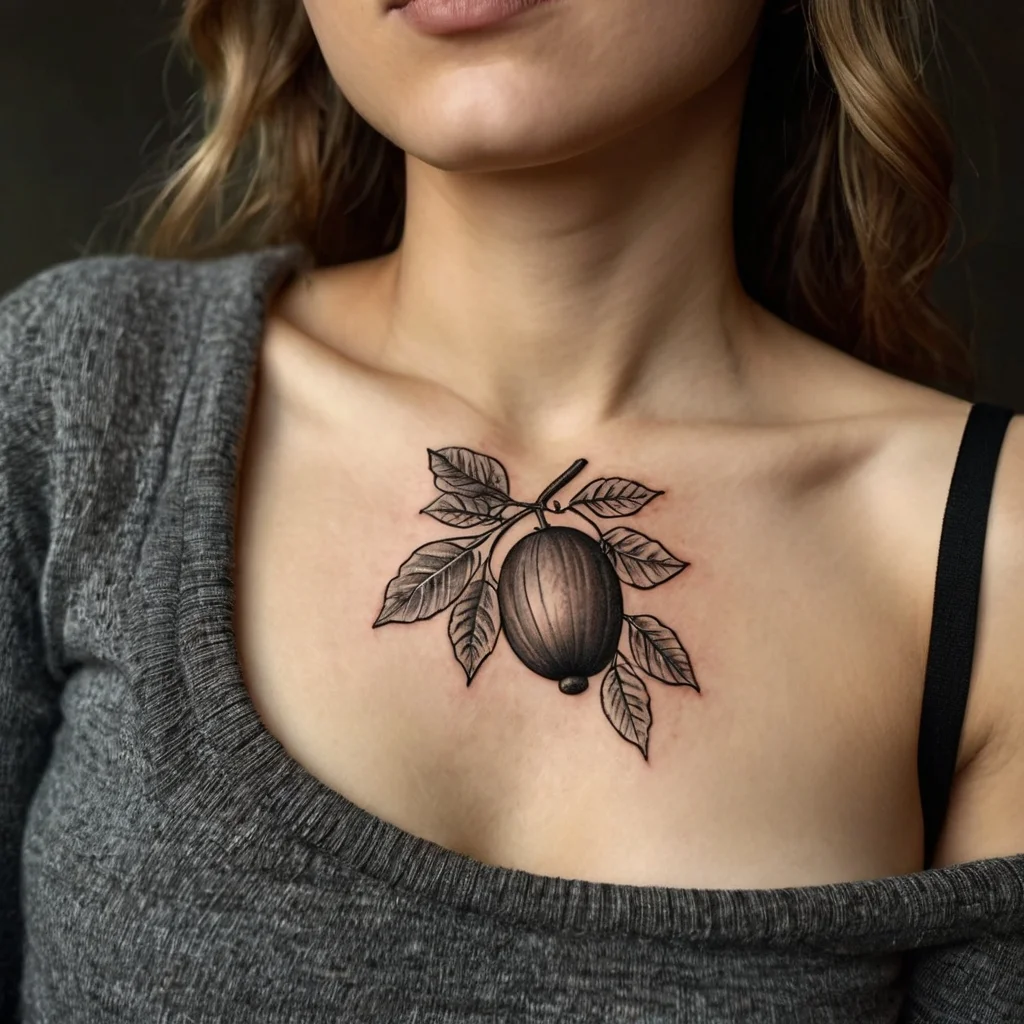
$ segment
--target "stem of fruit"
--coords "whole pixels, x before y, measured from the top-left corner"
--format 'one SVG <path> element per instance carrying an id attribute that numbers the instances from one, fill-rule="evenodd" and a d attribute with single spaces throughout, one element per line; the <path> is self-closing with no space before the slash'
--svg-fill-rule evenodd
<path id="1" fill-rule="evenodd" d="M 563 487 L 579 474 L 587 464 L 587 459 L 578 459 L 545 488 L 538 497 L 536 504 L 543 508 L 552 497 Z"/>
<path id="2" fill-rule="evenodd" d="M 547 528 L 549 524 L 544 514 L 546 504 L 557 492 L 581 472 L 587 464 L 587 459 L 578 459 L 545 488 L 538 497 L 534 506 L 541 528 Z"/>

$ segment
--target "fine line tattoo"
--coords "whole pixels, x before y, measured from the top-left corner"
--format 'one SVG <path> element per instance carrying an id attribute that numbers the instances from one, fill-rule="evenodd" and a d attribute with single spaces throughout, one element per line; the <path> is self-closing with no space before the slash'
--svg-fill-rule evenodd
<path id="1" fill-rule="evenodd" d="M 423 620 L 451 607 L 448 632 L 454 655 L 465 672 L 467 687 L 493 649 L 501 631 L 518 659 L 538 676 L 558 682 L 561 693 L 578 694 L 588 689 L 590 677 L 603 671 L 599 702 L 606 717 L 619 735 L 637 747 L 647 761 L 652 718 L 649 695 L 643 676 L 674 686 L 687 686 L 701 693 L 689 655 L 674 630 L 652 615 L 625 613 L 622 585 L 648 590 L 674 578 L 691 563 L 676 558 L 658 540 L 619 525 L 605 530 L 594 520 L 630 517 L 663 493 L 622 477 L 597 478 L 584 486 L 564 506 L 554 497 L 588 465 L 579 458 L 529 503 L 511 498 L 507 470 L 496 458 L 462 447 L 428 449 L 429 466 L 439 495 L 420 511 L 449 526 L 482 531 L 430 542 L 415 549 L 387 584 L 382 606 L 372 627 Z M 496 576 L 491 561 L 496 542 L 513 526 L 530 516 L 537 518 L 536 529 L 512 544 Z M 551 523 L 550 518 L 571 515 L 589 531 Z M 631 659 L 619 647 L 625 629 Z"/>

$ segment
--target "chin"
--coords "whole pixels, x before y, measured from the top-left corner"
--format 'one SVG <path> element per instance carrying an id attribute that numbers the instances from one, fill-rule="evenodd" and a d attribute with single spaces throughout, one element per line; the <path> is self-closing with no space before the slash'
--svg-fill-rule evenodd
<path id="1" fill-rule="evenodd" d="M 579 133 L 569 130 L 574 121 L 572 111 L 559 109 L 560 103 L 543 103 L 543 91 L 501 82 L 482 83 L 478 80 L 440 83 L 419 93 L 415 101 L 405 104 L 393 123 L 378 127 L 411 156 L 440 169 L 451 171 L 484 171 L 507 170 L 555 161 L 563 155 L 568 140 Z"/>
<path id="2" fill-rule="evenodd" d="M 535 125 L 492 124 L 468 129 L 461 124 L 436 126 L 421 131 L 403 133 L 401 147 L 412 157 L 440 170 L 465 173 L 510 171 L 557 163 L 588 147 L 584 144 L 569 145 L 563 134 L 539 132 Z"/>
<path id="3" fill-rule="evenodd" d="M 424 93 L 415 103 L 406 104 L 397 118 L 390 119 L 390 123 L 374 125 L 410 156 L 440 170 L 472 173 L 516 170 L 556 164 L 594 150 L 624 134 L 657 111 L 617 110 L 610 104 L 572 102 L 581 98 L 565 92 L 552 94 L 547 90 L 495 87 L 489 90 L 439 89 Z"/>

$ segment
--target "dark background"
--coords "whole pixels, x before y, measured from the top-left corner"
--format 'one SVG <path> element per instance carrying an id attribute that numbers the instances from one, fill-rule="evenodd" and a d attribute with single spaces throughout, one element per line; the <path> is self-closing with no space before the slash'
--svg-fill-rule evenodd
<path id="1" fill-rule="evenodd" d="M 122 202 L 159 163 L 169 141 L 185 127 L 184 108 L 193 86 L 179 62 L 167 63 L 168 40 L 181 0 L 0 0 L 0 294 L 48 264 L 114 247 L 128 208 Z M 979 396 L 1024 410 L 1024 132 L 1024 4 L 1021 0 L 939 0 L 945 104 L 961 148 L 958 197 L 962 226 L 936 289 L 941 304 L 975 340 L 980 369 Z"/>

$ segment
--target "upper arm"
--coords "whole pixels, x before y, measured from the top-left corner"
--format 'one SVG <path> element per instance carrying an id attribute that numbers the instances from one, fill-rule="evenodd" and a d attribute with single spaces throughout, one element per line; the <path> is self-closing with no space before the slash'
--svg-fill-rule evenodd
<path id="1" fill-rule="evenodd" d="M 20 904 L 22 848 L 27 812 L 49 761 L 54 732 L 59 724 L 63 674 L 57 636 L 60 626 L 45 604 L 46 578 L 54 532 L 61 528 L 61 466 L 68 466 L 67 447 L 83 443 L 72 417 L 79 415 L 91 365 L 95 363 L 94 334 L 103 317 L 114 320 L 135 283 L 120 271 L 127 266 L 120 258 L 94 257 L 73 260 L 44 269 L 0 297 L 0 1020 L 12 1019 L 17 1005 L 23 938 Z"/>
<path id="2" fill-rule="evenodd" d="M 12 1019 L 16 1005 L 21 956 L 20 882 L 21 844 L 26 810 L 47 761 L 50 738 L 59 718 L 57 685 L 48 672 L 38 594 L 48 542 L 49 442 L 53 432 L 48 382 L 54 338 L 51 329 L 54 316 L 46 271 L 0 298 L 0 1019 Z"/>
<path id="3" fill-rule="evenodd" d="M 1015 416 L 1008 427 L 996 473 L 986 537 L 973 672 L 965 726 L 983 739 L 978 749 L 957 772 L 935 865 L 1024 853 L 1024 416 Z"/>

